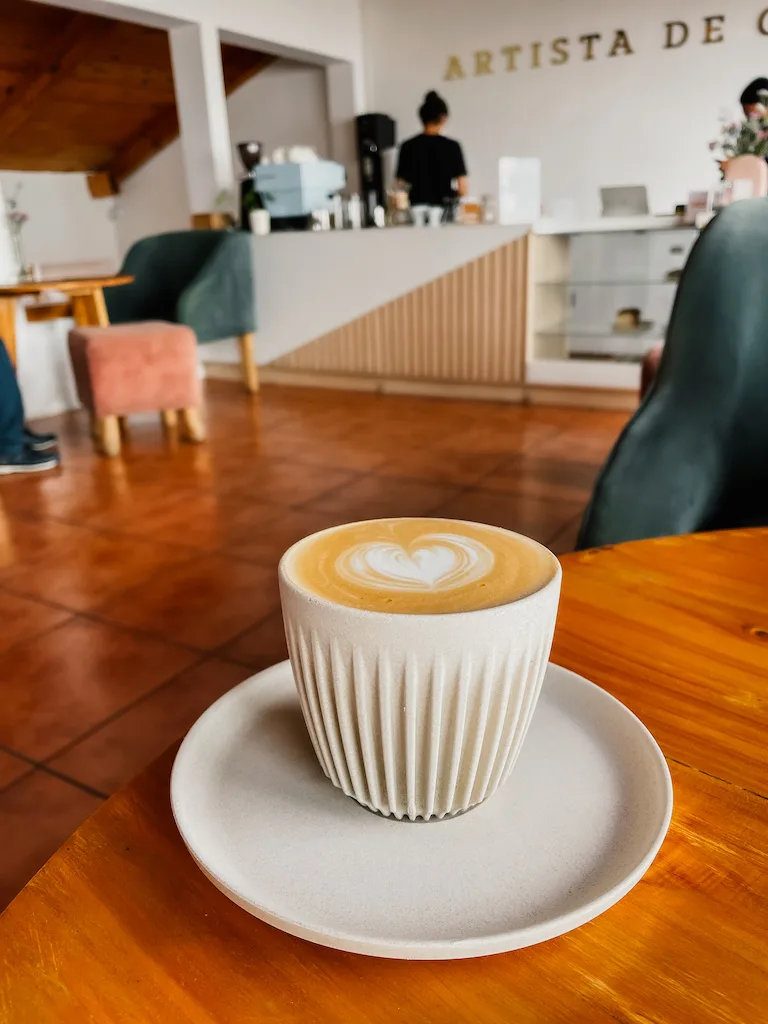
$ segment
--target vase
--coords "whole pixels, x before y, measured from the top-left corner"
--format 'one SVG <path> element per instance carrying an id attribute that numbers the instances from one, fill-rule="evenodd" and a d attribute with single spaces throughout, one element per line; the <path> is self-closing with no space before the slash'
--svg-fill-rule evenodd
<path id="1" fill-rule="evenodd" d="M 740 198 L 761 197 L 768 195 L 768 165 L 763 157 L 752 155 L 742 155 L 730 159 L 723 164 L 724 179 L 732 184 L 732 201 Z"/>

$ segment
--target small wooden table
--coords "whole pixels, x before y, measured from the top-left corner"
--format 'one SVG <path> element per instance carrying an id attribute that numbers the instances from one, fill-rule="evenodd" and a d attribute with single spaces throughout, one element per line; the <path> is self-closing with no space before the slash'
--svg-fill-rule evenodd
<path id="1" fill-rule="evenodd" d="M 307 1024 L 457 1024 L 560 1024 L 744 1024 L 767 1019 L 768 993 L 768 529 L 637 542 L 563 557 L 564 589 L 553 659 L 603 685 L 640 715 L 667 754 L 676 792 L 671 829 L 654 865 L 634 890 L 600 918 L 561 938 L 509 954 L 456 962 L 402 962 L 357 956 L 313 945 L 260 923 L 231 903 L 197 870 L 176 832 L 169 807 L 170 751 L 93 815 L 35 877 L 0 918 L 0 947 L 3 951 L 0 1004 L 12 1023 L 70 1022 L 230 1024 L 262 1021 Z"/>
<path id="2" fill-rule="evenodd" d="M 51 291 L 63 293 L 68 296 L 67 300 L 54 302 L 36 303 L 25 306 L 25 313 L 29 323 L 71 317 L 81 326 L 104 326 L 110 324 L 102 288 L 129 284 L 135 279 L 129 275 L 111 275 L 16 283 L 12 285 L 0 285 L 0 335 L 14 364 L 16 360 L 16 304 L 19 299 L 30 296 L 39 298 L 41 294 Z"/>

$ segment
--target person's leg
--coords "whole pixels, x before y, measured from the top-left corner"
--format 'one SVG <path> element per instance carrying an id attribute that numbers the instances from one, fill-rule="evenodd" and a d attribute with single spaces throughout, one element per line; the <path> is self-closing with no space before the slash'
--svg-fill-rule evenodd
<path id="1" fill-rule="evenodd" d="M 33 472 L 54 468 L 59 465 L 59 457 L 55 451 L 34 451 L 28 443 L 24 419 L 23 401 L 13 365 L 4 344 L 0 338 L 0 475 Z"/>
<path id="2" fill-rule="evenodd" d="M 0 453 L 17 453 L 24 447 L 24 412 L 23 403 L 15 372 L 4 343 L 0 338 Z"/>

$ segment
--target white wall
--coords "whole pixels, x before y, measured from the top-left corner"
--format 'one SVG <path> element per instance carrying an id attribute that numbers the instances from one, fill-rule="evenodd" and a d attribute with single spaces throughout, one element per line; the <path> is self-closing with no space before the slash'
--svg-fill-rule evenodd
<path id="1" fill-rule="evenodd" d="M 325 68 L 278 61 L 257 75 L 230 96 L 227 102 L 231 137 L 234 148 L 238 142 L 254 139 L 264 143 L 268 151 L 280 146 L 299 144 L 313 146 L 323 158 L 329 156 L 328 116 L 326 105 Z M 235 151 L 237 173 L 242 173 L 242 165 Z"/>
<path id="2" fill-rule="evenodd" d="M 474 193 L 495 192 L 499 155 L 542 157 L 544 205 L 560 197 L 575 198 L 584 217 L 598 213 L 600 185 L 648 184 L 654 212 L 671 211 L 692 189 L 708 187 L 718 176 L 707 144 L 718 135 L 721 109 L 738 112 L 738 95 L 751 78 L 768 73 L 768 37 L 757 32 L 757 19 L 767 0 L 732 0 L 718 7 L 705 0 L 690 0 L 672 7 L 664 0 L 565 3 L 561 0 L 474 0 L 363 0 L 364 48 L 369 108 L 388 112 L 397 119 L 400 140 L 419 129 L 416 111 L 426 90 L 437 87 L 453 113 L 447 132 L 463 142 Z M 683 19 L 690 27 L 689 41 L 680 49 L 664 49 L 665 21 Z M 725 10 L 724 42 L 704 44 L 704 17 Z M 570 39 L 570 59 L 560 67 L 551 65 L 551 42 L 560 36 Z M 607 56 L 617 29 L 626 30 L 634 54 Z M 474 53 L 490 50 L 494 74 L 475 76 Z M 444 82 L 449 55 L 459 55 L 466 78 Z M 594 60 L 586 61 L 580 35 L 601 32 Z M 502 46 L 521 45 L 517 71 L 507 71 Z M 541 67 L 532 68 L 531 43 L 541 42 Z"/>
<path id="3" fill-rule="evenodd" d="M 88 191 L 85 174 L 0 171 L 0 185 L 6 200 L 15 197 L 21 210 L 28 213 L 30 218 L 23 228 L 22 235 L 24 254 L 27 262 L 45 265 L 84 263 L 99 263 L 112 269 L 117 266 L 119 257 L 113 219 L 113 198 L 94 200 Z"/>
<path id="4" fill-rule="evenodd" d="M 302 144 L 314 146 L 323 157 L 328 155 L 328 120 L 326 108 L 324 68 L 278 61 L 244 84 L 229 97 L 227 103 L 232 143 L 253 139 L 264 142 L 268 150 L 281 145 Z M 123 254 L 140 238 L 166 231 L 189 229 L 190 223 L 190 207 L 187 199 L 180 141 L 177 140 L 142 167 L 122 184 L 116 203 L 116 226 L 119 251 Z M 238 172 L 242 171 L 239 157 L 235 154 Z"/>
<path id="5" fill-rule="evenodd" d="M 89 194 L 84 174 L 42 173 L 2 171 L 0 175 L 0 199 L 16 197 L 19 209 L 30 214 L 22 235 L 24 256 L 28 263 L 40 264 L 49 275 L 65 272 L 64 267 L 70 264 L 72 273 L 88 274 L 114 270 L 119 262 L 111 199 L 93 200 Z M 29 325 L 19 308 L 17 319 L 18 374 L 28 417 L 56 414 L 78 404 L 68 356 L 66 337 L 72 321 L 56 321 Z"/>

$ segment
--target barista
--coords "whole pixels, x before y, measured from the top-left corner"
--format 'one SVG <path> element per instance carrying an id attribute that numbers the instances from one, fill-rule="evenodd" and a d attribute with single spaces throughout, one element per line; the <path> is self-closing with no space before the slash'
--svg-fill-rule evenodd
<path id="1" fill-rule="evenodd" d="M 418 111 L 423 127 L 423 132 L 403 142 L 400 148 L 396 177 L 410 187 L 409 195 L 411 207 L 445 207 L 453 204 L 456 198 L 467 195 L 468 189 L 467 171 L 462 150 L 459 143 L 442 135 L 449 113 L 446 103 L 435 91 L 429 91 Z"/>

